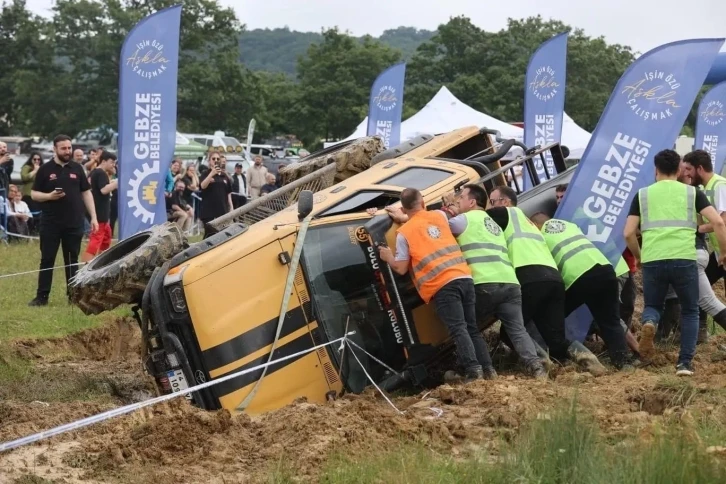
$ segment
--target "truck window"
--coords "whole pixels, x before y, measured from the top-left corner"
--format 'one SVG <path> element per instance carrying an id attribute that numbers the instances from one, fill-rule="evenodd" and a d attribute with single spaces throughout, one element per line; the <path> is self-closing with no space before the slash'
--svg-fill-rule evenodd
<path id="1" fill-rule="evenodd" d="M 308 283 L 316 317 L 320 326 L 330 340 L 342 337 L 348 324 L 348 331 L 356 331 L 353 341 L 398 371 L 406 361 L 401 345 L 397 342 L 387 313 L 380 302 L 374 285 L 373 272 L 367 262 L 367 255 L 355 237 L 356 229 L 364 224 L 364 220 L 310 228 L 304 241 L 303 250 L 303 266 Z M 349 389 L 360 392 L 367 384 L 367 379 L 352 355 L 343 358 L 342 372 Z M 384 377 L 385 368 L 370 359 L 362 351 L 355 352 L 372 378 L 378 381 Z M 336 349 L 330 352 L 340 365 L 340 355 Z"/>
<path id="2" fill-rule="evenodd" d="M 444 180 L 450 177 L 453 173 L 449 171 L 438 169 L 413 167 L 402 171 L 375 184 L 386 185 L 398 186 L 404 188 L 414 188 L 419 190 L 423 190 L 435 185 Z"/>
<path id="3" fill-rule="evenodd" d="M 400 201 L 400 194 L 393 194 L 382 191 L 372 191 L 368 190 L 359 192 L 319 214 L 322 217 L 358 212 L 363 212 L 369 208 L 376 208 L 380 209 L 397 202 Z"/>

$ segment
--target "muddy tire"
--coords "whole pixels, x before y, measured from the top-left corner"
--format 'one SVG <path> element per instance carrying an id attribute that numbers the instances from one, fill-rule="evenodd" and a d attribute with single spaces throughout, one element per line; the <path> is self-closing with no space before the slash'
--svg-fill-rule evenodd
<path id="1" fill-rule="evenodd" d="M 94 315 L 117 307 L 124 304 L 140 302 L 145 288 L 154 269 L 158 267 L 184 249 L 186 241 L 178 226 L 172 223 L 165 223 L 134 235 L 120 242 L 95 258 L 80 269 L 70 284 L 71 301 L 87 315 Z"/>
<path id="2" fill-rule="evenodd" d="M 374 137 L 365 137 L 346 144 L 336 145 L 312 154 L 303 159 L 280 168 L 279 174 L 284 186 L 328 165 L 336 164 L 335 184 L 370 168 L 373 157 L 384 151 L 384 145 L 380 138 Z"/>

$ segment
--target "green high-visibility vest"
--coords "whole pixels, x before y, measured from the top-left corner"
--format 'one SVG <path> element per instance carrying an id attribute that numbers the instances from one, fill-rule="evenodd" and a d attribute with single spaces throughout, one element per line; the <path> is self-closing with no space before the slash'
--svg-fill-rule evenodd
<path id="1" fill-rule="evenodd" d="M 557 270 L 557 266 L 541 234 L 535 225 L 529 220 L 521 209 L 514 207 L 508 207 L 509 222 L 504 232 L 508 248 L 509 258 L 515 269 L 526 266 L 533 265 L 541 265 L 551 267 Z"/>
<path id="2" fill-rule="evenodd" d="M 577 225 L 567 221 L 556 219 L 550 219 L 543 225 L 541 232 L 562 276 L 566 290 L 580 277 L 586 272 L 597 265 L 610 265 L 609 261 L 604 255 L 583 233 Z"/>
<path id="3" fill-rule="evenodd" d="M 719 197 L 717 188 L 722 185 L 726 185 L 726 178 L 716 174 L 714 174 L 705 187 L 704 192 L 712 205 L 716 208 L 719 201 Z M 708 237 L 709 243 L 712 250 L 718 253 L 720 253 L 718 241 L 714 232 L 709 232 Z"/>
<path id="4" fill-rule="evenodd" d="M 679 259 L 696 260 L 696 251 L 694 243 L 697 226 L 697 219 L 695 203 L 696 191 L 694 187 L 672 180 L 662 180 L 639 190 L 640 213 L 641 217 L 640 224 L 642 235 L 641 261 L 645 263 L 653 261 Z"/>
<path id="5" fill-rule="evenodd" d="M 466 230 L 456 237 L 465 258 L 472 272 L 474 284 L 491 283 L 506 283 L 519 284 L 513 267 L 510 261 L 505 237 L 502 230 L 492 218 L 484 210 L 473 210 L 464 214 L 467 221 Z"/>
<path id="6" fill-rule="evenodd" d="M 616 266 L 615 267 L 616 277 L 620 277 L 629 273 L 630 271 L 629 267 L 627 263 L 623 257 L 621 256 Z"/>

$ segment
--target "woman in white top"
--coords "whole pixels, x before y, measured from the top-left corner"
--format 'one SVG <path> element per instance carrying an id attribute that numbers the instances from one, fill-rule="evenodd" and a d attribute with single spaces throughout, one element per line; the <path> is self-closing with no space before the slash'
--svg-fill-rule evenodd
<path id="1" fill-rule="evenodd" d="M 32 215 L 27 204 L 22 201 L 22 194 L 16 185 L 11 184 L 8 188 L 8 201 L 6 202 L 8 221 L 8 231 L 11 236 L 14 234 L 28 236 L 29 232 L 28 221 L 32 219 Z"/>

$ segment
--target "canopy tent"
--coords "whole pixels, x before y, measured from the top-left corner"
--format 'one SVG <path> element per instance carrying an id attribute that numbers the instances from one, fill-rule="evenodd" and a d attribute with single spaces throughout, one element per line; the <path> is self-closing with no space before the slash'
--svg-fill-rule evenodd
<path id="1" fill-rule="evenodd" d="M 481 112 L 477 111 L 459 100 L 447 89 L 444 85 L 437 93 L 422 109 L 401 124 L 401 142 L 423 134 L 436 134 L 448 132 L 461 127 L 473 125 L 499 130 L 504 138 L 521 138 L 522 129 L 499 120 Z M 368 120 L 367 116 L 349 137 L 341 141 L 347 141 L 366 136 Z"/>
<path id="2" fill-rule="evenodd" d="M 435 134 L 448 132 L 462 127 L 474 125 L 500 131 L 502 137 L 506 139 L 511 138 L 523 141 L 523 129 L 478 111 L 459 100 L 444 85 L 437 93 L 419 112 L 402 122 L 401 129 L 401 142 L 405 141 L 421 134 Z M 562 144 L 568 147 L 571 153 L 570 158 L 578 158 L 586 147 L 591 135 L 579 126 L 565 113 L 563 121 Z M 367 116 L 349 137 L 341 141 L 347 141 L 366 136 L 368 120 Z M 521 149 L 513 148 L 509 156 L 521 154 Z M 333 145 L 340 142 L 326 143 L 326 147 Z"/>
<path id="3" fill-rule="evenodd" d="M 562 136 L 562 144 L 566 146 L 570 149 L 570 153 L 569 158 L 574 159 L 580 159 L 590 141 L 592 134 L 582 128 L 565 112 L 563 117 Z"/>

